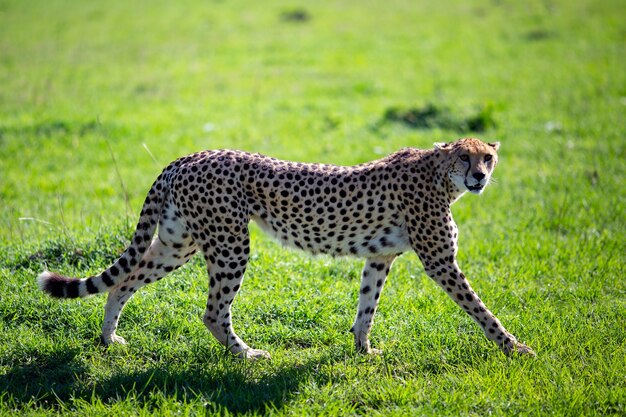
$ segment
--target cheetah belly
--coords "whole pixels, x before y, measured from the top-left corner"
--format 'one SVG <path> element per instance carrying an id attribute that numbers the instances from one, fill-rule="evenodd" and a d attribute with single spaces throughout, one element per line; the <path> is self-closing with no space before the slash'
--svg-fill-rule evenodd
<path id="1" fill-rule="evenodd" d="M 328 254 L 334 256 L 345 256 L 368 257 L 381 256 L 402 253 L 410 249 L 409 239 L 402 225 L 393 224 L 389 225 L 375 223 L 368 225 L 357 224 L 345 226 L 340 224 L 333 230 L 318 228 L 314 224 L 309 225 L 300 223 L 286 224 L 270 217 L 252 216 L 252 220 L 265 232 L 286 246 L 300 249 L 313 254 Z"/>

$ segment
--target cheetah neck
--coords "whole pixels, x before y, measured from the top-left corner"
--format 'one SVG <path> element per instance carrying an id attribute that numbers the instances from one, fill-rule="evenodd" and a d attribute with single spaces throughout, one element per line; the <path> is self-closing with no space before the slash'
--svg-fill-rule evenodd
<path id="1" fill-rule="evenodd" d="M 461 189 L 451 181 L 449 173 L 452 167 L 452 162 L 445 156 L 435 151 L 435 166 L 433 180 L 435 186 L 445 198 L 448 204 L 451 205 L 463 196 L 467 190 Z"/>

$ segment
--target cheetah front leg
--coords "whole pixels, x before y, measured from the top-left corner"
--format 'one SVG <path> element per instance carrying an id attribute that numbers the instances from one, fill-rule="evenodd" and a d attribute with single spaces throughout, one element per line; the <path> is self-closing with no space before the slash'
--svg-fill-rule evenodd
<path id="1" fill-rule="evenodd" d="M 454 255 L 448 254 L 444 251 L 442 255 L 433 259 L 429 254 L 421 253 L 420 257 L 428 276 L 443 288 L 450 297 L 460 307 L 480 326 L 488 339 L 496 343 L 507 356 L 515 353 L 535 355 L 532 349 L 520 342 L 510 333 L 504 327 L 496 317 L 485 305 L 472 288 L 454 259 Z"/>
<path id="2" fill-rule="evenodd" d="M 455 262 L 451 263 L 441 263 L 439 267 L 430 267 L 427 271 L 428 275 L 438 283 L 448 294 L 482 329 L 486 337 L 497 344 L 504 353 L 509 356 L 516 353 L 534 355 L 532 349 L 520 342 L 510 333 L 505 328 L 495 316 L 485 305 L 471 287 L 465 276 L 458 267 Z"/>
<path id="3" fill-rule="evenodd" d="M 270 358 L 270 354 L 263 350 L 251 349 L 235 332 L 232 325 L 231 306 L 241 286 L 249 256 L 249 234 L 246 228 L 242 233 L 226 235 L 219 239 L 221 241 L 218 247 L 211 246 L 213 239 L 209 238 L 201 244 L 206 259 L 209 278 L 209 292 L 203 321 L 205 325 L 216 339 L 238 358 L 249 359 Z M 201 237 L 198 237 L 199 243 L 203 242 Z"/>
<path id="4" fill-rule="evenodd" d="M 415 251 L 420 258 L 429 277 L 439 284 L 446 292 L 482 329 L 486 337 L 497 344 L 506 355 L 518 353 L 534 355 L 532 349 L 516 340 L 514 336 L 508 332 L 496 317 L 485 305 L 471 287 L 468 281 L 456 262 L 457 240 L 456 241 L 457 231 L 456 226 L 449 216 L 448 221 L 444 219 L 440 224 L 446 225 L 442 230 L 433 230 L 430 235 L 438 238 L 429 240 L 413 232 L 411 238 Z"/>
<path id="5" fill-rule="evenodd" d="M 369 335 L 373 322 L 374 317 L 387 275 L 396 256 L 394 255 L 388 257 L 367 259 L 363 269 L 360 289 L 359 294 L 359 304 L 355 321 L 350 331 L 353 333 L 357 352 L 370 354 L 380 354 L 381 350 L 370 348 Z"/>

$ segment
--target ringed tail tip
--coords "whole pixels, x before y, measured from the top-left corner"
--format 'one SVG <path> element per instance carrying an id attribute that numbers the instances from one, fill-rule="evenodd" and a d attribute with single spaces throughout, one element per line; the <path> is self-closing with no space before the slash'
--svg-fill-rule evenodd
<path id="1" fill-rule="evenodd" d="M 45 271 L 37 277 L 37 282 L 40 289 L 49 295 L 55 298 L 77 298 L 79 295 L 79 286 L 80 280 L 69 278 L 53 272 Z"/>

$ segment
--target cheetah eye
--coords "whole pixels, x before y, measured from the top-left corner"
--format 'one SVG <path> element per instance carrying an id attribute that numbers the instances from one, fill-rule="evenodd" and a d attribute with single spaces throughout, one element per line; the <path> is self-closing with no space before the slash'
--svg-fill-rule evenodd
<path id="1" fill-rule="evenodd" d="M 460 155 L 460 160 L 464 162 L 468 162 L 469 160 L 469 156 L 464 154 L 465 155 Z"/>
<path id="2" fill-rule="evenodd" d="M 492 160 L 492 155 L 485 155 L 484 160 L 486 162 L 488 162 Z"/>

